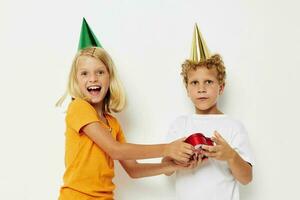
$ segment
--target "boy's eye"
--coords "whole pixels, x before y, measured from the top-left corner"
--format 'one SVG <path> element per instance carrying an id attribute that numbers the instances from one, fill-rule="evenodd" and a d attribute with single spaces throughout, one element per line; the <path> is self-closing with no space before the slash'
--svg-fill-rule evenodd
<path id="1" fill-rule="evenodd" d="M 206 80 L 205 83 L 206 84 L 211 85 L 209 84 L 213 84 L 213 81 L 211 80 Z"/>
<path id="2" fill-rule="evenodd" d="M 194 85 L 198 84 L 198 81 L 191 81 L 191 84 Z"/>

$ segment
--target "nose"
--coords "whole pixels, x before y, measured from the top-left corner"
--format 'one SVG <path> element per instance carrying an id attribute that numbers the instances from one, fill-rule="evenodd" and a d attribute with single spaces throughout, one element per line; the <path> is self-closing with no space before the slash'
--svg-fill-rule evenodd
<path id="1" fill-rule="evenodd" d="M 94 83 L 98 81 L 98 76 L 95 74 L 91 74 L 89 78 L 89 82 Z"/>
<path id="2" fill-rule="evenodd" d="M 198 89 L 197 87 L 197 92 L 200 93 L 206 93 L 207 89 L 206 91 L 206 88 L 204 84 L 199 84 Z"/>

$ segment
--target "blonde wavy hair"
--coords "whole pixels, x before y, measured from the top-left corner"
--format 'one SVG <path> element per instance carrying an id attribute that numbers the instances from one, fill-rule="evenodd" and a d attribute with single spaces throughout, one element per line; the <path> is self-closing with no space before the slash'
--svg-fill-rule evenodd
<path id="1" fill-rule="evenodd" d="M 110 79 L 109 88 L 106 95 L 104 99 L 104 111 L 110 113 L 111 111 L 115 112 L 119 112 L 123 110 L 125 106 L 125 95 L 124 90 L 120 81 L 117 75 L 115 66 L 110 56 L 104 49 L 97 47 L 90 47 L 79 51 L 76 55 L 72 63 L 71 69 L 69 75 L 67 89 L 64 95 L 57 101 L 56 106 L 61 106 L 68 96 L 69 95 L 73 98 L 71 99 L 79 98 L 87 100 L 87 97 L 83 95 L 79 88 L 76 74 L 78 69 L 77 65 L 78 63 L 78 58 L 81 56 L 90 56 L 100 60 L 105 64 L 109 73 Z"/>
<path id="2" fill-rule="evenodd" d="M 225 84 L 226 72 L 225 68 L 224 63 L 221 56 L 218 54 L 216 54 L 210 57 L 210 58 L 200 62 L 196 63 L 189 60 L 186 60 L 182 65 L 182 69 L 181 74 L 183 77 L 183 81 L 186 87 L 187 87 L 188 83 L 188 72 L 191 70 L 195 70 L 200 67 L 205 67 L 208 69 L 210 69 L 215 68 L 217 71 L 217 78 L 220 85 L 224 85 Z"/>

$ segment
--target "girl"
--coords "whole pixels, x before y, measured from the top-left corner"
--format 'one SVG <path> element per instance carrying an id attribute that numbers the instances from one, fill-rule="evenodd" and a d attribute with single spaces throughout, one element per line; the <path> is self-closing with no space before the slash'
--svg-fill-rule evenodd
<path id="1" fill-rule="evenodd" d="M 65 160 L 66 170 L 63 178 L 64 183 L 60 191 L 60 200 L 79 200 L 94 199 L 109 200 L 113 199 L 113 191 L 115 187 L 112 181 L 114 174 L 114 165 L 113 160 L 118 160 L 129 175 L 134 178 L 149 176 L 172 172 L 182 168 L 188 168 L 195 167 L 196 163 L 189 163 L 189 159 L 193 153 L 193 146 L 183 142 L 184 139 L 180 139 L 168 144 L 148 145 L 139 145 L 126 143 L 122 130 L 116 118 L 110 115 L 110 111 L 119 112 L 124 108 L 125 102 L 124 94 L 116 74 L 115 68 L 112 60 L 108 54 L 103 48 L 95 47 L 89 47 L 78 51 L 73 62 L 69 77 L 68 88 L 64 96 L 58 101 L 57 105 L 61 105 L 69 94 L 73 99 L 69 105 L 66 116 L 66 143 Z M 154 157 L 169 157 L 181 163 L 186 163 L 186 165 L 177 165 L 172 162 L 165 162 L 157 164 L 139 164 L 134 160 L 137 159 L 156 158 Z"/>

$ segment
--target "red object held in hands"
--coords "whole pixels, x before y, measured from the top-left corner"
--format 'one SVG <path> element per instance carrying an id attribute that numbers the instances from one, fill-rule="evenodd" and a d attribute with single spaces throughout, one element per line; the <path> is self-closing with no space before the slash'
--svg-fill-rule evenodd
<path id="1" fill-rule="evenodd" d="M 197 149 L 202 145 L 206 145 L 213 146 L 213 142 L 210 138 L 206 137 L 201 133 L 195 133 L 189 136 L 189 137 L 185 139 L 185 142 L 190 144 L 194 146 L 196 150 Z"/>

